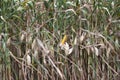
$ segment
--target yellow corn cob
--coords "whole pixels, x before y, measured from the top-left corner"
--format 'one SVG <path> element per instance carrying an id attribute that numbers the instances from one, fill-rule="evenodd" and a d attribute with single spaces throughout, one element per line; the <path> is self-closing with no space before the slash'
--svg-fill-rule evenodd
<path id="1" fill-rule="evenodd" d="M 67 40 L 67 35 L 64 35 L 63 39 L 62 39 L 60 44 L 63 45 Z"/>

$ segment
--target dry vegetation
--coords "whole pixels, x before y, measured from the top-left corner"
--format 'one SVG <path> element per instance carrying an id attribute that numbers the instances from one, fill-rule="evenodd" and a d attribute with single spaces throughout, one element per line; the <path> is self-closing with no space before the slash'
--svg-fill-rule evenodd
<path id="1" fill-rule="evenodd" d="M 119 80 L 120 78 L 120 0 L 0 0 L 0 72 L 1 80 Z"/>

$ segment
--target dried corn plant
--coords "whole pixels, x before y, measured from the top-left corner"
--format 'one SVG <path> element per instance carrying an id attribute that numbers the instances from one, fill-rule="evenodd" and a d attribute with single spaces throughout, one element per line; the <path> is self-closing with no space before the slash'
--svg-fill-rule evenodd
<path id="1" fill-rule="evenodd" d="M 0 80 L 119 80 L 120 78 L 120 55 L 119 57 L 120 49 L 120 1 L 118 0 L 60 0 L 6 0 L 2 0 L 0 3 L 0 61 Z"/>

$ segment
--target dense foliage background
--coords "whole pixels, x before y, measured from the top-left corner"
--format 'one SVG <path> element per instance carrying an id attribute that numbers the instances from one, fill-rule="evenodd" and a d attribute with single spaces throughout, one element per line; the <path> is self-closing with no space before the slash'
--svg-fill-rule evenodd
<path id="1" fill-rule="evenodd" d="M 120 0 L 0 0 L 0 76 L 1 80 L 119 80 L 120 78 Z"/>

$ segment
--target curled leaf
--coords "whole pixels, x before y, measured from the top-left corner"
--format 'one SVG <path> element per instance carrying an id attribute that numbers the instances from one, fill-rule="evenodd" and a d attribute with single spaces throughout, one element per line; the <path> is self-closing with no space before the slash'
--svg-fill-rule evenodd
<path id="1" fill-rule="evenodd" d="M 75 11 L 76 10 L 71 9 L 68 9 L 64 12 L 68 12 L 71 11 L 72 12 L 76 15 L 77 15 Z"/>
<path id="2" fill-rule="evenodd" d="M 36 39 L 34 39 L 32 45 L 32 49 L 36 49 L 37 45 Z"/>
<path id="3" fill-rule="evenodd" d="M 27 65 L 30 65 L 31 63 L 31 59 L 30 55 L 27 55 L 26 58 Z"/>
<path id="4" fill-rule="evenodd" d="M 82 43 L 85 38 L 86 34 L 87 33 L 83 33 L 80 37 L 80 43 Z"/>
<path id="5" fill-rule="evenodd" d="M 25 37 L 25 34 L 22 34 L 20 38 L 21 43 L 24 39 Z"/>
<path id="6" fill-rule="evenodd" d="M 47 55 L 50 51 L 46 48 L 45 48 L 42 41 L 38 39 L 37 40 L 38 45 L 41 49 L 42 47 L 42 49 Z"/>
<path id="7" fill-rule="evenodd" d="M 94 53 L 95 53 L 96 56 L 99 56 L 99 51 L 97 47 L 91 47 L 91 51 Z"/>
<path id="8" fill-rule="evenodd" d="M 74 44 L 75 45 L 77 45 L 77 37 L 75 37 Z"/>
<path id="9" fill-rule="evenodd" d="M 66 55 L 70 55 L 72 53 L 73 49 L 74 48 L 70 48 L 68 43 L 66 42 L 63 46 L 63 50 L 64 50 Z"/>
<path id="10" fill-rule="evenodd" d="M 73 49 L 74 48 L 70 48 L 69 51 L 68 55 L 72 53 Z"/>
<path id="11" fill-rule="evenodd" d="M 11 41 L 11 37 L 10 39 L 9 37 L 6 44 L 9 46 L 10 46 Z"/>
<path id="12" fill-rule="evenodd" d="M 99 56 L 99 52 L 97 47 L 94 47 L 95 52 L 96 56 Z"/>
<path id="13" fill-rule="evenodd" d="M 20 5 L 17 9 L 17 11 L 23 11 L 25 9 L 21 6 Z"/>

